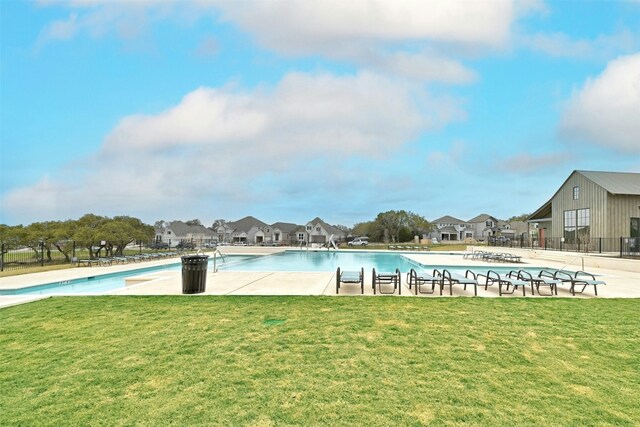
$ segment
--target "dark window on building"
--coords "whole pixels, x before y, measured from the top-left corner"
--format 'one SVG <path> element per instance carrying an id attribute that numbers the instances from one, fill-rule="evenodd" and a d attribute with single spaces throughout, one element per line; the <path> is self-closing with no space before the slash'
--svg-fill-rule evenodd
<path id="1" fill-rule="evenodd" d="M 564 234 L 565 242 L 571 244 L 580 242 L 581 243 L 587 242 L 590 238 L 590 208 L 584 209 L 564 211 Z"/>
<path id="2" fill-rule="evenodd" d="M 580 187 L 578 186 L 574 186 L 573 189 L 573 200 L 578 200 L 579 198 Z"/>

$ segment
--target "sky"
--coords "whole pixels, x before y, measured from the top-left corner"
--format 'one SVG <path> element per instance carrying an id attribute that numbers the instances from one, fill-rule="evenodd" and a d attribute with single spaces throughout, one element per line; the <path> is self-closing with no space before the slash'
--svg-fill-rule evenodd
<path id="1" fill-rule="evenodd" d="M 147 222 L 199 219 L 205 226 L 220 218 L 232 222 L 250 214 L 268 223 L 287 222 L 303 224 L 319 216 L 328 223 L 351 226 L 389 210 L 408 210 L 431 221 L 447 214 L 466 221 L 484 212 L 500 219 L 533 212 L 550 199 L 573 170 L 640 172 L 640 1 L 365 1 L 250 1 L 1 0 L 0 5 L 0 223 L 11 225 L 78 218 L 87 213 L 106 216 L 129 215 Z"/>

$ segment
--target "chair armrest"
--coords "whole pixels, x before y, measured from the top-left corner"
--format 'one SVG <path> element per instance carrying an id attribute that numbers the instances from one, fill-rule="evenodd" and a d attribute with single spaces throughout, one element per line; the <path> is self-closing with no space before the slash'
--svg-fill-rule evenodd
<path id="1" fill-rule="evenodd" d="M 574 276 L 576 279 L 580 277 L 577 276 L 587 276 L 591 278 L 592 280 L 596 280 L 594 275 L 590 273 L 583 271 L 577 271 Z"/>
<path id="2" fill-rule="evenodd" d="M 557 279 L 564 281 L 573 281 L 574 277 L 571 276 L 571 274 L 565 271 L 557 270 L 552 278 Z"/>

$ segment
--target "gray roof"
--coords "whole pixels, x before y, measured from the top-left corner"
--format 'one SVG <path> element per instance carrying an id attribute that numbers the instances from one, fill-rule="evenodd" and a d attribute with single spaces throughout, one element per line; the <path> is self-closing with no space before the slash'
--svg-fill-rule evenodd
<path id="1" fill-rule="evenodd" d="M 325 222 L 321 219 L 321 218 L 317 217 L 316 218 L 309 222 L 310 223 L 315 224 L 319 224 L 318 223 L 329 233 L 333 234 L 337 236 L 346 236 L 345 232 Z"/>
<path id="2" fill-rule="evenodd" d="M 254 226 L 259 227 L 268 227 L 268 225 L 252 216 L 248 216 L 236 221 L 228 224 L 234 231 L 241 232 L 243 231 L 246 232 L 250 231 Z"/>
<path id="3" fill-rule="evenodd" d="M 478 223 L 488 221 L 486 220 L 491 219 L 495 221 L 499 221 L 496 218 L 487 214 L 481 214 L 473 218 L 468 221 L 470 223 Z"/>
<path id="4" fill-rule="evenodd" d="M 438 224 L 442 223 L 449 224 L 464 224 L 467 222 L 451 216 L 447 215 L 432 221 L 430 221 L 434 224 Z"/>
<path id="5" fill-rule="evenodd" d="M 171 230 L 174 235 L 178 237 L 185 236 L 191 232 L 191 227 L 185 223 L 181 221 L 180 221 L 175 220 L 170 222 L 167 228 Z"/>
<path id="6" fill-rule="evenodd" d="M 603 188 L 611 194 L 632 195 L 640 195 L 640 173 L 603 172 L 593 171 L 575 171 Z"/>
<path id="7" fill-rule="evenodd" d="M 454 229 L 456 228 L 452 226 L 446 226 L 444 227 L 439 229 L 436 231 L 440 233 L 457 234 L 458 232 L 458 230 Z"/>
<path id="8" fill-rule="evenodd" d="M 299 225 L 292 223 L 279 222 L 272 224 L 271 228 L 276 228 L 284 232 L 289 233 L 293 232 L 295 230 L 299 227 Z"/>
<path id="9" fill-rule="evenodd" d="M 191 226 L 181 221 L 174 220 L 176 221 L 171 221 L 167 228 L 170 229 L 177 238 L 183 237 L 189 234 L 202 234 L 206 236 L 213 236 L 215 232 L 201 225 Z"/>

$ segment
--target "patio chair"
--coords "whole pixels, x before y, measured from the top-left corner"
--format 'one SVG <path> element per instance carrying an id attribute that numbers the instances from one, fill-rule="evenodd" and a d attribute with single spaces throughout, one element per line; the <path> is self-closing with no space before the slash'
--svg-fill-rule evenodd
<path id="1" fill-rule="evenodd" d="M 522 262 L 521 260 L 521 256 L 513 254 L 507 253 L 503 253 L 501 254 L 504 260 L 504 261 L 518 263 Z"/>
<path id="2" fill-rule="evenodd" d="M 376 285 L 381 295 L 382 294 L 394 294 L 396 289 L 398 290 L 398 294 L 401 295 L 401 274 L 399 269 L 396 269 L 395 273 L 385 272 L 376 272 L 376 268 L 373 268 L 372 273 L 372 286 L 374 294 L 376 294 Z M 383 283 L 385 285 L 393 285 L 393 288 L 391 292 L 384 292 L 382 287 Z"/>
<path id="3" fill-rule="evenodd" d="M 438 270 L 434 270 L 434 275 L 439 274 L 441 278 L 441 282 L 440 295 L 442 295 L 444 286 L 448 283 L 450 290 L 450 295 L 452 295 L 452 286 L 455 284 L 463 285 L 465 291 L 468 285 L 474 286 L 474 295 L 477 296 L 477 285 L 478 287 L 477 274 L 470 270 L 465 271 L 465 276 L 455 273 L 453 273 L 446 269 L 445 269 L 440 272 Z"/>
<path id="4" fill-rule="evenodd" d="M 77 261 L 77 265 L 79 266 L 84 265 L 91 267 L 95 264 L 96 265 L 101 265 L 101 261 L 98 259 L 80 259 Z"/>
<path id="5" fill-rule="evenodd" d="M 360 271 L 341 271 L 339 266 L 336 273 L 336 293 L 338 295 L 341 284 L 360 284 L 361 289 L 361 293 L 364 294 L 364 270 L 362 267 Z"/>
<path id="6" fill-rule="evenodd" d="M 537 291 L 539 295 L 553 296 L 554 294 L 557 295 L 557 285 L 562 283 L 562 281 L 551 277 L 541 276 L 542 272 L 540 272 L 538 276 L 533 276 L 530 272 L 523 270 L 519 270 L 518 274 L 518 278 L 531 284 L 531 293 L 535 295 L 534 286 Z M 550 290 L 550 294 L 544 294 L 540 292 L 540 286 L 548 286 Z"/>
<path id="7" fill-rule="evenodd" d="M 409 273 L 407 273 L 407 280 L 410 291 L 413 285 L 415 288 L 415 294 L 418 295 L 418 293 L 425 294 L 433 294 L 435 290 L 436 283 L 441 284 L 441 276 L 436 275 L 437 270 L 436 269 L 432 275 L 427 272 L 418 272 L 417 273 L 415 269 L 411 269 Z M 431 291 L 422 291 L 420 286 L 427 284 L 429 281 L 431 284 Z"/>
<path id="8" fill-rule="evenodd" d="M 491 270 L 486 274 L 487 285 L 497 284 L 499 289 L 499 295 L 502 297 L 503 293 L 508 294 L 513 294 L 520 287 L 522 288 L 523 296 L 526 296 L 526 287 L 529 283 L 525 281 L 518 278 L 518 272 L 513 270 L 509 272 L 506 276 L 502 276 L 495 271 Z M 513 286 L 512 292 L 508 292 L 511 286 Z M 504 286 L 507 288 L 504 292 L 502 288 Z"/>
<path id="9" fill-rule="evenodd" d="M 597 286 L 607 284 L 601 280 L 597 280 L 593 274 L 583 271 L 578 271 L 572 276 L 570 272 L 562 270 L 557 270 L 554 274 L 553 278 L 558 279 L 565 283 L 570 283 L 570 291 L 574 297 L 576 293 L 584 293 L 584 292 L 588 286 L 593 286 L 595 295 L 597 296 Z M 575 286 L 583 286 L 579 292 L 575 290 Z"/>

